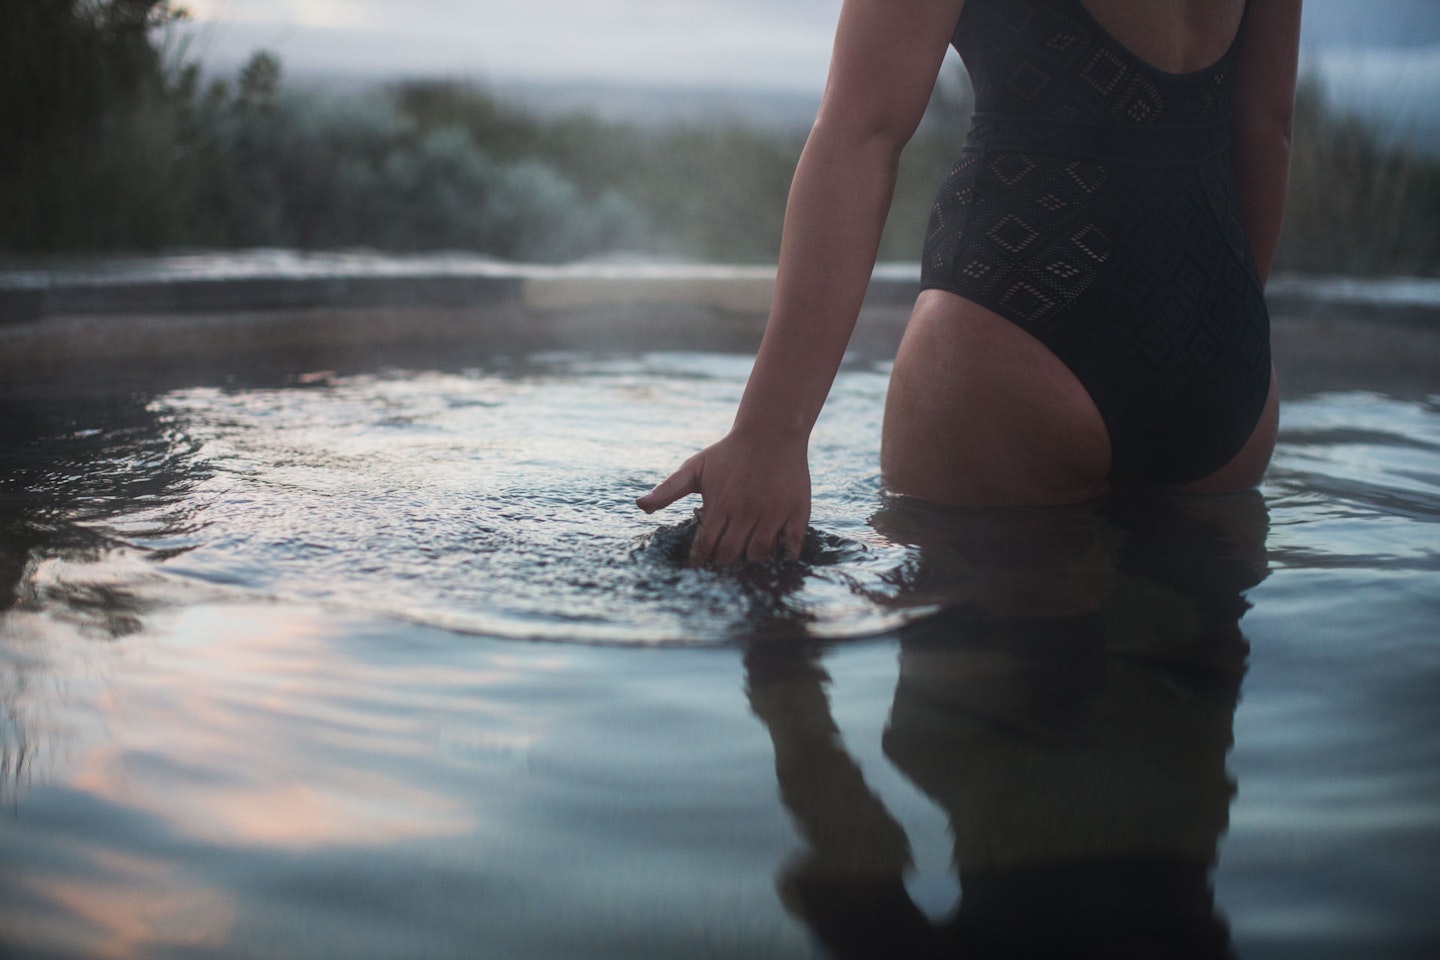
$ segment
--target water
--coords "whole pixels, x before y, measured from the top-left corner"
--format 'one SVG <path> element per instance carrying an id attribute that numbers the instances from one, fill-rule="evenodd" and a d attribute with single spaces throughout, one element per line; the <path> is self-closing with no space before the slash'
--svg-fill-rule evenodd
<path id="1" fill-rule="evenodd" d="M 725 355 L 499 357 L 475 369 L 304 374 L 147 392 L 112 400 L 12 404 L 0 499 L 0 624 L 0 957 L 726 957 L 909 956 L 952 947 L 976 955 L 1049 956 L 1086 938 L 1149 957 L 1182 942 L 1198 956 L 1430 958 L 1440 949 L 1440 650 L 1433 633 L 1440 602 L 1440 397 L 1344 391 L 1291 398 L 1264 496 L 1135 499 L 1050 510 L 944 511 L 883 496 L 875 463 L 885 366 L 847 366 L 814 437 L 815 527 L 803 563 L 735 573 L 685 569 L 686 507 L 646 518 L 630 502 L 698 445 L 724 432 L 749 362 Z"/>

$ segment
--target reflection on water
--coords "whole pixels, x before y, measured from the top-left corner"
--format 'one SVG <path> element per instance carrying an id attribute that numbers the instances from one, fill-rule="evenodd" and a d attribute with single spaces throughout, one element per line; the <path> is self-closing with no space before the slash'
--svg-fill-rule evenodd
<path id="1" fill-rule="evenodd" d="M 780 896 L 836 957 L 1009 957 L 1124 956 L 1229 957 L 1229 930 L 1215 911 L 1209 880 L 1234 789 L 1224 766 L 1248 648 L 1238 626 L 1245 591 L 1264 578 L 1265 508 L 1258 495 L 1113 503 L 1108 510 L 940 511 L 907 504 L 902 517 L 876 516 L 876 527 L 924 533 L 903 576 L 927 595 L 953 588 L 965 600 L 899 631 L 899 675 L 884 740 L 885 754 L 948 818 L 962 895 L 957 909 L 936 923 L 914 905 L 902 880 L 910 858 L 904 831 L 871 790 L 838 737 L 822 685 L 827 677 L 814 648 L 782 643 L 756 644 L 746 656 L 749 700 L 773 738 L 780 792 L 809 848 L 779 875 Z"/>
<path id="2" fill-rule="evenodd" d="M 749 365 L 736 357 L 668 356 L 621 361 L 533 358 L 466 373 L 308 378 L 309 387 L 174 390 L 134 410 L 136 423 L 113 419 L 100 403 L 91 412 L 100 422 L 78 438 L 97 448 L 85 463 L 44 461 L 37 487 L 64 504 L 60 512 L 72 529 L 101 528 L 113 545 L 162 560 L 154 569 L 189 586 L 206 584 L 237 597 L 332 603 L 459 631 L 516 638 L 619 643 L 726 643 L 769 618 L 749 606 L 759 594 L 736 595 L 729 577 L 676 565 L 654 523 L 634 508 L 632 499 L 701 438 L 721 432 Z M 884 374 L 856 369 L 817 441 L 817 467 L 836 479 L 818 487 L 833 515 L 817 512 L 816 525 L 827 530 L 820 563 L 807 566 L 783 613 L 798 631 L 828 636 L 865 635 L 899 623 L 897 614 L 873 602 L 874 578 L 898 557 L 865 526 L 863 510 L 879 489 L 864 437 L 876 437 Z M 113 490 L 122 507 L 113 516 L 98 512 Z M 125 491 L 137 473 L 157 489 Z M 108 456 L 105 446 L 137 449 L 128 457 Z M 149 418 L 143 449 L 134 443 Z"/>
<path id="3" fill-rule="evenodd" d="M 4 409 L 0 431 L 0 956 L 721 957 L 1060 955 L 1059 944 L 1091 943 L 1094 956 L 1433 957 L 1440 935 L 1431 901 L 1440 876 L 1440 732 L 1435 525 L 1440 519 L 1440 402 L 1346 392 L 1291 401 L 1266 496 L 1107 500 L 1046 510 L 946 511 L 880 495 L 874 460 L 886 370 L 845 369 L 813 442 L 817 509 L 804 563 L 737 573 L 684 568 L 685 511 L 657 526 L 629 501 L 699 443 L 723 431 L 748 367 L 738 358 L 662 354 L 636 358 L 527 357 L 471 371 L 332 375 Z"/>
<path id="4" fill-rule="evenodd" d="M 133 564 L 111 553 L 116 541 L 104 532 L 103 524 L 121 520 L 147 505 L 164 514 L 182 500 L 186 489 L 203 471 L 193 460 L 193 445 L 168 419 L 156 415 L 143 399 L 117 398 L 102 406 L 92 403 L 10 401 L 0 417 L 0 618 L 0 761 L 0 802 L 32 777 L 49 724 L 45 719 L 45 690 L 49 654 L 44 637 L 64 624 L 76 625 L 95 637 L 118 638 L 141 631 L 143 614 L 153 604 L 135 585 L 154 578 L 144 564 Z M 71 583 L 67 572 L 76 566 L 97 568 L 99 575 Z M 53 620 L 41 621 L 32 614 L 41 607 L 53 610 Z"/>

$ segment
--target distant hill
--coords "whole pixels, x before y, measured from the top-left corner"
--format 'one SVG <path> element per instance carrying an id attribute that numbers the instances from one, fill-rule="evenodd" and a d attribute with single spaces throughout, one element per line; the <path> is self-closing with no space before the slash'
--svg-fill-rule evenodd
<path id="1" fill-rule="evenodd" d="M 735 123 L 785 131 L 805 131 L 812 121 L 819 104 L 819 91 L 805 93 L 788 90 L 745 90 L 611 83 L 498 81 L 488 86 L 501 98 L 548 117 L 576 111 L 590 112 L 604 119 L 657 127 L 678 121 L 703 125 Z M 1320 78 L 1330 104 L 1341 111 L 1359 115 L 1387 143 L 1412 146 L 1426 153 L 1440 155 L 1440 46 L 1426 48 L 1338 50 L 1306 54 L 1303 70 Z"/>
<path id="2" fill-rule="evenodd" d="M 557 81 L 501 80 L 488 86 L 500 98 L 547 117 L 576 112 L 589 112 L 605 120 L 632 123 L 647 127 L 666 126 L 677 122 L 710 125 L 730 123 L 787 131 L 804 131 L 811 125 L 820 102 L 819 92 L 807 93 L 784 90 L 751 90 L 677 86 L 667 87 L 619 83 L 580 83 Z"/>
<path id="3" fill-rule="evenodd" d="M 820 91 L 773 90 L 631 83 L 497 78 L 480 84 L 501 98 L 545 118 L 583 111 L 603 119 L 653 128 L 680 122 L 703 126 L 736 124 L 786 132 L 807 130 L 819 105 Z M 1360 115 L 1386 142 L 1409 145 L 1431 154 L 1440 155 L 1440 46 L 1412 48 L 1330 49 L 1305 53 L 1303 71 L 1320 77 L 1330 103 L 1340 110 Z M 290 78 L 301 83 L 337 88 L 368 87 L 384 81 L 379 78 L 319 73 L 286 67 Z M 959 71 L 958 60 L 950 66 Z"/>

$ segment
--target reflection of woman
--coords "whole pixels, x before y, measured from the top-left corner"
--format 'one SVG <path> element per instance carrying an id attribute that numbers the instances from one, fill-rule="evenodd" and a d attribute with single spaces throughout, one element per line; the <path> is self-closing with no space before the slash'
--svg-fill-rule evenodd
<path id="1" fill-rule="evenodd" d="M 1052 503 L 1084 500 L 1112 486 L 1146 485 L 1217 491 L 1248 489 L 1258 482 L 1273 447 L 1277 402 L 1269 363 L 1268 322 L 1260 292 L 1276 247 L 1284 197 L 1301 0 L 845 0 L 826 93 L 792 183 L 771 317 L 733 428 L 638 502 L 649 512 L 697 491 L 705 504 L 692 558 L 721 563 L 798 552 L 810 511 L 806 445 L 859 311 L 891 193 L 899 151 L 918 123 L 949 41 L 962 52 L 976 89 L 977 114 L 965 151 L 937 197 L 924 255 L 923 286 L 893 370 L 882 441 L 881 470 L 891 491 L 949 504 Z"/>
<path id="2" fill-rule="evenodd" d="M 1209 880 L 1234 787 L 1224 768 L 1246 652 L 1237 622 L 1246 605 L 1240 593 L 1263 578 L 1264 507 L 1257 494 L 1180 505 L 1144 504 L 1093 528 L 1094 538 L 1053 512 L 1032 524 L 1026 517 L 958 517 L 932 525 L 913 573 L 933 593 L 947 576 L 925 568 L 933 558 L 947 571 L 968 560 L 974 569 L 950 585 L 970 599 L 901 633 L 900 676 L 883 744 L 888 758 L 948 815 L 962 894 L 957 910 L 937 924 L 912 904 L 902 879 L 910 855 L 904 832 L 869 788 L 840 741 L 828 711 L 819 663 L 794 645 L 758 645 L 747 658 L 750 701 L 772 736 L 781 795 L 807 842 L 806 852 L 783 871 L 779 888 L 785 903 L 837 958 L 1030 957 L 1229 957 L 1229 933 L 1216 912 Z M 996 563 L 988 539 L 1008 528 L 1021 543 L 1014 560 Z M 1030 579 L 1027 596 L 1010 589 L 1019 579 Z M 1038 613 L 1036 601 L 1049 591 L 1055 600 Z"/>

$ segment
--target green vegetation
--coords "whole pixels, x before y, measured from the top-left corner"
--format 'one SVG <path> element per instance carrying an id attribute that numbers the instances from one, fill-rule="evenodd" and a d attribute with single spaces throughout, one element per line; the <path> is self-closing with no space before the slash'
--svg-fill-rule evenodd
<path id="1" fill-rule="evenodd" d="M 369 247 L 386 250 L 467 249 L 509 259 L 555 261 L 617 251 L 733 262 L 770 262 L 777 253 L 786 192 L 804 136 L 727 124 L 648 127 L 607 122 L 583 113 L 545 119 L 508 105 L 480 88 L 450 83 L 403 83 L 357 97 L 287 86 L 278 59 L 259 52 L 233 80 L 202 83 L 199 69 L 167 40 L 178 13 L 168 0 L 0 0 L 9 26 L 0 43 L 9 81 L 0 90 L 0 253 L 20 255 L 193 247 L 280 246 L 302 248 Z M 1353 273 L 1440 274 L 1440 161 L 1384 147 L 1359 121 L 1327 113 L 1321 91 L 1312 82 L 1301 91 L 1289 222 L 1279 261 L 1282 269 Z M 917 259 L 933 192 L 959 148 L 969 108 L 968 90 L 958 69 L 942 77 L 925 124 L 905 152 L 881 258 Z"/>
<path id="2" fill-rule="evenodd" d="M 0 87 L 0 253 L 25 254 L 211 246 L 374 247 L 393 250 L 458 247 L 519 259 L 561 260 L 605 250 L 636 248 L 645 240 L 646 211 L 613 189 L 587 190 L 542 156 L 505 151 L 507 131 L 550 135 L 541 124 L 488 107 L 497 117 L 472 131 L 454 123 L 431 123 L 406 111 L 405 90 L 384 98 L 328 96 L 286 88 L 277 59 L 258 53 L 233 81 L 201 85 L 198 67 L 162 53 L 167 26 L 180 16 L 167 0 L 2 0 L 7 26 L 0 49 L 12 81 Z"/>
<path id="3" fill-rule="evenodd" d="M 0 250 L 41 251 L 87 247 L 153 246 L 171 240 L 168 224 L 186 198 L 174 190 L 169 177 L 179 171 L 180 149 L 167 94 L 164 59 L 153 42 L 154 33 L 179 15 L 166 0 L 0 0 L 5 29 L 0 35 L 0 60 L 5 77 L 0 93 Z"/>
<path id="4" fill-rule="evenodd" d="M 1328 110 L 1320 81 L 1307 77 L 1299 90 L 1292 157 L 1292 173 L 1284 236 L 1277 260 L 1277 269 L 1322 273 L 1414 275 L 1440 275 L 1440 158 L 1386 146 L 1360 119 Z"/>

